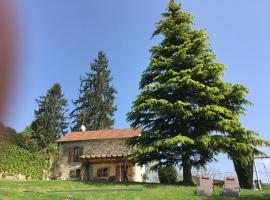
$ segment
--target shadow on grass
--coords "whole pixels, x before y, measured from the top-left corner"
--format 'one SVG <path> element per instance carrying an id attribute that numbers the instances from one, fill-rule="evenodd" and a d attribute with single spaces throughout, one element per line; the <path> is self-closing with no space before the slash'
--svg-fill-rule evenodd
<path id="1" fill-rule="evenodd" d="M 247 195 L 243 196 L 243 199 L 248 200 L 269 200 L 270 198 L 270 194 L 265 193 L 259 196 L 254 194 L 255 195 Z"/>
<path id="2" fill-rule="evenodd" d="M 97 181 L 86 181 L 74 180 L 74 182 L 78 182 L 86 184 L 90 186 L 100 187 L 119 186 L 126 186 L 124 187 L 133 186 L 140 186 L 147 189 L 152 189 L 165 186 L 165 187 L 176 186 L 197 186 L 193 184 L 191 185 L 186 185 L 181 182 L 175 183 L 167 183 L 169 184 L 161 183 L 154 183 L 130 182 L 115 182 Z"/>
<path id="3" fill-rule="evenodd" d="M 90 186 L 99 187 L 107 187 L 114 186 L 112 187 L 119 186 L 126 186 L 124 187 L 133 186 L 143 186 L 144 184 L 145 183 L 131 182 L 114 182 L 98 181 L 81 181 L 77 180 L 79 181 L 74 180 L 74 182 L 79 182 Z"/>
<path id="4" fill-rule="evenodd" d="M 270 200 L 270 193 L 266 192 L 267 191 L 262 192 L 250 191 L 251 192 L 254 194 L 241 194 L 240 192 L 240 197 L 234 197 L 236 198 L 228 197 L 224 197 L 222 193 L 222 191 L 219 192 L 210 197 L 204 197 L 204 199 L 211 200 L 235 200 L 237 199 L 242 200 L 240 199 L 249 200 Z"/>
<path id="5" fill-rule="evenodd" d="M 156 183 L 145 183 L 139 182 L 111 182 L 89 181 L 77 181 L 88 185 L 89 185 L 101 187 L 106 186 L 127 186 L 125 187 L 132 186 L 140 186 L 146 188 L 155 188 L 165 186 L 184 186 L 183 184 L 179 183 L 164 184 Z"/>
<path id="6" fill-rule="evenodd" d="M 51 193 L 61 193 L 65 192 L 63 193 L 70 192 L 141 192 L 144 190 L 142 189 L 68 189 L 64 190 L 25 190 L 22 192 L 31 192 L 42 193 L 46 192 Z"/>
<path id="7" fill-rule="evenodd" d="M 142 187 L 149 188 L 154 188 L 166 186 L 165 187 L 169 186 L 167 187 L 172 186 L 196 186 L 194 185 L 186 185 L 182 183 L 166 183 L 168 184 L 162 183 L 136 183 L 142 185 L 144 186 Z"/>
<path id="8" fill-rule="evenodd" d="M 270 194 L 266 194 L 262 196 L 258 196 L 254 194 L 255 195 L 245 195 L 235 198 L 220 196 L 216 196 L 216 195 L 211 197 L 205 198 L 203 199 L 214 200 L 230 200 L 230 199 L 232 200 L 237 199 L 242 200 L 240 199 L 249 200 L 269 200 L 270 198 Z"/>

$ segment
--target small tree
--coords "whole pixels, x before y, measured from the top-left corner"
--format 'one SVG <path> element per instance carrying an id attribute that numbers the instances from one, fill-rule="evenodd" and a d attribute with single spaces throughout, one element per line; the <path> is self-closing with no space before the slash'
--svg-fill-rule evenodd
<path id="1" fill-rule="evenodd" d="M 67 110 L 67 101 L 64 97 L 61 88 L 60 84 L 55 83 L 52 88 L 48 90 L 46 96 L 41 96 L 36 100 L 38 104 L 38 108 L 35 112 L 35 119 L 31 125 L 33 131 L 31 138 L 36 140 L 40 149 L 42 149 L 55 142 L 55 140 L 61 136 L 66 134 L 68 125 L 67 120 L 66 114 Z"/>
<path id="2" fill-rule="evenodd" d="M 108 61 L 106 57 L 104 52 L 98 52 L 98 58 L 93 61 L 90 66 L 91 68 L 90 73 L 86 73 L 85 77 L 81 77 L 81 84 L 79 92 L 80 92 L 79 98 L 73 102 L 75 106 L 75 108 L 70 115 L 73 120 L 72 123 L 73 124 L 72 129 L 78 131 L 83 123 L 88 130 L 92 130 L 109 129 L 113 127 L 114 123 L 113 115 L 116 110 L 116 105 L 115 107 L 114 102 L 116 91 L 111 84 L 112 79 L 111 72 L 108 67 Z"/>

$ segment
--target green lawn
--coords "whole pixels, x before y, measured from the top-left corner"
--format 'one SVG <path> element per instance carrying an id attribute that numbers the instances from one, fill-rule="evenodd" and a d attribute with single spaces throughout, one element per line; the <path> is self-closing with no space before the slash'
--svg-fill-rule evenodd
<path id="1" fill-rule="evenodd" d="M 28 200 L 36 199 L 40 200 L 45 199 L 58 199 L 63 200 L 69 194 L 73 196 L 73 199 L 80 200 L 88 199 L 99 200 L 112 200 L 116 199 L 131 200 L 141 200 L 139 199 L 148 200 L 175 200 L 173 199 L 186 200 L 211 199 L 216 200 L 229 199 L 222 197 L 222 190 L 219 188 L 215 188 L 213 196 L 209 198 L 207 197 L 199 197 L 195 195 L 196 187 L 188 187 L 177 185 L 144 184 L 131 184 L 133 183 L 125 184 L 103 183 L 93 183 L 74 181 L 8 181 L 0 180 L 0 200 L 9 200 L 13 199 Z M 245 190 L 241 190 L 241 199 L 254 200 L 252 199 L 261 200 L 270 200 L 270 188 L 266 188 L 261 191 Z"/>

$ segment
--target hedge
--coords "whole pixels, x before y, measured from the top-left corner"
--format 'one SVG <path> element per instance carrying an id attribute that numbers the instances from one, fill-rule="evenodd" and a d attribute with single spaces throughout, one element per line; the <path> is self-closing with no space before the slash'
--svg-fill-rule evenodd
<path id="1" fill-rule="evenodd" d="M 0 142 L 0 174 L 16 175 L 20 174 L 24 175 L 33 179 L 38 179 L 40 180 L 46 177 L 46 173 L 48 172 L 49 166 L 49 160 L 45 157 L 35 152 L 30 152 L 15 145 L 9 144 L 4 142 Z"/>

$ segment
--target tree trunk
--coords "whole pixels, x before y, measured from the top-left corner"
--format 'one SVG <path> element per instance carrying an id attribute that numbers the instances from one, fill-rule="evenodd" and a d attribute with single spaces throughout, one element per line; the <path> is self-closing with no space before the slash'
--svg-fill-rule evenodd
<path id="1" fill-rule="evenodd" d="M 234 161 L 233 161 L 235 169 L 239 182 L 240 187 L 243 188 L 248 189 L 252 189 L 253 187 L 253 160 L 251 160 L 247 163 L 249 164 L 244 165 L 238 162 Z"/>
<path id="2" fill-rule="evenodd" d="M 183 183 L 186 185 L 192 185 L 193 183 L 191 170 L 192 168 L 190 160 L 190 158 L 184 157 L 183 158 L 182 162 L 183 170 Z"/>

